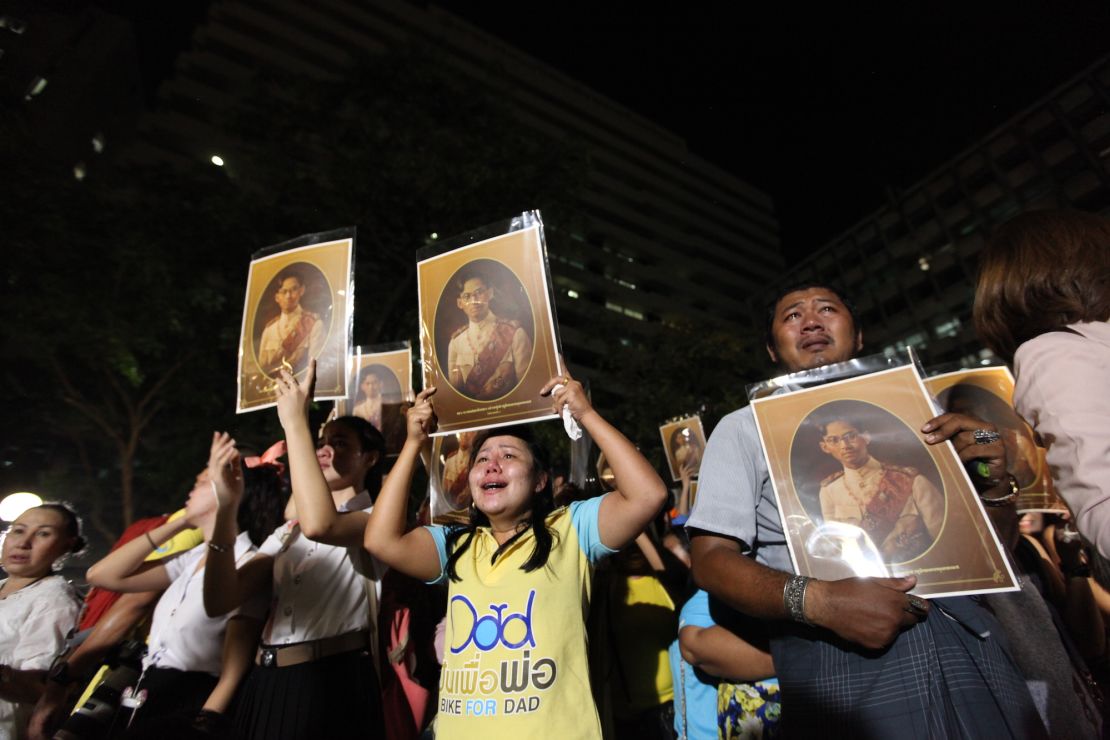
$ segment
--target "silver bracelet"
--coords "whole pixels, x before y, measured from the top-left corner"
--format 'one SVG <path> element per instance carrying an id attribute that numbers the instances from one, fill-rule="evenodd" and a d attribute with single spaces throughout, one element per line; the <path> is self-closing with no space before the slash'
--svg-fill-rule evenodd
<path id="1" fill-rule="evenodd" d="M 791 620 L 809 625 L 813 624 L 806 617 L 804 612 L 805 594 L 809 583 L 812 579 L 805 576 L 793 575 L 786 582 L 783 593 L 783 599 L 784 607 Z"/>

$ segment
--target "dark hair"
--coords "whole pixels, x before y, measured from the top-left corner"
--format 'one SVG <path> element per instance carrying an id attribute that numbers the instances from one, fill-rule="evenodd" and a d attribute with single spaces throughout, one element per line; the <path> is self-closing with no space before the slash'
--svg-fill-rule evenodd
<path id="1" fill-rule="evenodd" d="M 847 298 L 843 291 L 829 283 L 814 281 L 800 281 L 785 286 L 775 292 L 773 298 L 765 305 L 765 342 L 770 348 L 775 348 L 775 342 L 773 332 L 778 303 L 786 296 L 792 293 L 812 289 L 819 289 L 826 290 L 834 294 L 846 308 L 852 321 L 853 329 L 853 336 L 858 335 L 862 330 L 862 323 L 857 310 L 851 299 Z"/>
<path id="2" fill-rule="evenodd" d="M 65 532 L 66 536 L 74 538 L 74 543 L 69 550 L 69 554 L 78 555 L 86 548 L 87 541 L 81 533 L 82 529 L 81 520 L 72 506 L 65 502 L 54 501 L 44 503 L 32 508 L 47 509 L 57 512 L 62 515 L 65 521 Z"/>
<path id="3" fill-rule="evenodd" d="M 386 442 L 381 432 L 366 420 L 359 417 L 349 415 L 338 417 L 327 424 L 339 424 L 355 432 L 360 442 L 361 448 L 364 452 L 377 452 L 377 459 L 375 463 L 366 474 L 363 483 L 364 488 L 370 493 L 372 499 L 376 499 L 381 487 L 386 455 Z"/>
<path id="4" fill-rule="evenodd" d="M 996 229 L 982 252 L 972 317 L 978 334 L 989 348 L 1009 363 L 1022 343 L 1042 334 L 1062 329 L 1070 324 L 1082 321 L 1105 321 L 1110 319 L 1110 219 L 1078 210 L 1035 210 L 1020 214 Z"/>
<path id="5" fill-rule="evenodd" d="M 482 281 L 484 286 L 488 288 L 492 285 L 485 269 L 471 262 L 463 266 L 457 274 L 454 282 L 456 289 L 460 294 L 463 290 L 466 282 L 473 279 L 477 279 Z"/>
<path id="6" fill-rule="evenodd" d="M 362 389 L 362 384 L 370 374 L 378 378 L 382 386 L 382 402 L 386 402 L 386 397 L 385 389 L 390 383 L 391 378 L 396 381 L 396 378 L 389 369 L 382 365 L 378 364 L 372 364 L 363 368 L 359 373 L 355 397 L 356 401 L 361 398 L 364 399 L 365 395 Z M 395 392 L 391 396 L 393 403 L 398 403 L 401 399 Z M 399 388 L 399 381 L 397 385 Z"/>
<path id="7" fill-rule="evenodd" d="M 259 546 L 283 523 L 285 505 L 290 492 L 289 484 L 285 474 L 272 465 L 263 464 L 251 468 L 243 467 L 244 491 L 237 515 L 237 524 L 240 531 L 247 532 L 253 544 Z"/>
<path id="8" fill-rule="evenodd" d="M 294 266 L 289 266 L 280 271 L 276 279 L 277 283 L 277 288 L 279 291 L 284 281 L 291 278 L 297 280 L 298 284 L 303 288 L 306 284 L 302 271 L 298 268 Z"/>
<path id="9" fill-rule="evenodd" d="M 530 524 L 530 528 L 534 535 L 535 543 L 530 557 L 520 568 L 525 572 L 531 572 L 545 566 L 554 542 L 555 533 L 547 527 L 546 518 L 555 508 L 551 476 L 548 475 L 544 487 L 533 497 Z M 485 441 L 494 436 L 509 436 L 517 438 L 524 442 L 533 458 L 533 476 L 544 475 L 548 468 L 548 457 L 546 452 L 538 443 L 531 429 L 523 425 L 481 430 L 471 447 L 470 462 L 471 468 Z M 464 552 L 469 548 L 479 527 L 490 525 L 489 520 L 472 502 L 469 509 L 469 521 L 467 525 L 449 530 L 447 537 L 447 548 L 449 552 L 456 540 L 466 536 L 450 554 L 445 569 L 451 581 L 459 581 L 456 565 Z M 524 527 L 493 554 L 493 560 L 510 544 L 529 529 Z"/>
<path id="10" fill-rule="evenodd" d="M 848 414 L 842 414 L 830 413 L 817 418 L 812 422 L 814 426 L 819 432 L 823 440 L 827 432 L 827 427 L 832 423 L 838 421 L 852 425 L 859 433 L 868 433 L 869 429 L 866 425 L 857 421 L 856 418 Z"/>

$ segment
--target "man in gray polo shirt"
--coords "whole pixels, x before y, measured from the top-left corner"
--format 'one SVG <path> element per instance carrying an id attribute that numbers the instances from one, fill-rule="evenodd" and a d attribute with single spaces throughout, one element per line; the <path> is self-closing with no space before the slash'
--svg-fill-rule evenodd
<path id="1" fill-rule="evenodd" d="M 1045 737 L 1045 732 L 1025 684 L 1001 642 L 1001 631 L 989 613 L 971 596 L 926 601 L 910 594 L 916 578 L 852 578 L 835 581 L 810 580 L 794 575 L 760 440 L 749 406 L 724 417 L 708 441 L 700 473 L 697 502 L 686 526 L 692 533 L 694 578 L 699 586 L 738 611 L 768 621 L 773 657 L 783 694 L 783 731 L 791 736 L 932 738 L 937 737 Z M 769 311 L 767 351 L 786 373 L 848 360 L 862 349 L 862 333 L 850 306 L 836 291 L 821 285 L 805 285 L 783 292 Z M 992 486 L 980 493 L 985 502 L 1010 496 L 1003 442 L 976 444 L 973 431 L 994 428 L 972 417 L 945 413 L 922 428 L 927 444 L 939 444 L 951 439 L 964 462 L 980 460 L 989 466 Z"/>

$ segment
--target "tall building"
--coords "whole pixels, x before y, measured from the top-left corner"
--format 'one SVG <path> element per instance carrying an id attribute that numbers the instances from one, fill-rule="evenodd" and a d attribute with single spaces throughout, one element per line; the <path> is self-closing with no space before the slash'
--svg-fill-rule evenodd
<path id="1" fill-rule="evenodd" d="M 858 303 L 869 350 L 893 353 L 898 347 L 915 346 L 927 364 L 959 362 L 969 365 L 991 358 L 976 337 L 971 318 L 978 254 L 991 230 L 1021 211 L 1041 207 L 1071 207 L 1110 214 L 1110 55 L 1074 77 L 905 190 L 889 192 L 887 203 L 821 248 L 791 272 L 793 280 L 835 278 Z"/>
<path id="2" fill-rule="evenodd" d="M 578 224 L 572 232 L 549 222 L 550 255 L 563 340 L 567 352 L 579 366 L 596 369 L 609 341 L 649 341 L 669 323 L 728 324 L 754 330 L 759 318 L 750 297 L 782 269 L 776 221 L 769 196 L 689 152 L 684 140 L 436 6 L 399 0 L 324 0 L 308 3 L 285 0 L 226 0 L 212 4 L 207 22 L 195 34 L 193 47 L 178 60 L 176 76 L 161 87 L 158 110 L 148 119 L 136 156 L 190 166 L 207 162 L 227 141 L 212 121 L 238 99 L 257 69 L 271 67 L 290 73 L 319 78 L 336 74 L 352 61 L 350 50 L 383 51 L 412 39 L 441 51 L 444 62 L 463 74 L 497 64 L 508 77 L 499 89 L 508 91 L 521 122 L 548 137 L 566 137 L 586 148 L 594 166 L 578 203 Z M 599 337 L 595 316 L 607 311 L 620 318 L 623 337 Z"/>
<path id="3" fill-rule="evenodd" d="M 140 81 L 137 71 L 137 46 L 130 23 L 93 7 L 57 13 L 32 0 L 8 0 L 0 6 L 0 105 L 5 110 L 6 124 L 21 127 L 31 133 L 46 166 L 71 169 L 76 179 L 84 179 L 101 159 L 110 155 L 121 141 L 130 138 L 141 109 Z"/>

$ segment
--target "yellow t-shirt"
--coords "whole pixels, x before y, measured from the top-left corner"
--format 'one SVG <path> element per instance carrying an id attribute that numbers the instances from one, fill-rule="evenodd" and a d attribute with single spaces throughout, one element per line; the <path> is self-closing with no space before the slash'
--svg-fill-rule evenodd
<path id="1" fill-rule="evenodd" d="M 546 522 L 555 535 L 547 566 L 527 574 L 520 567 L 531 555 L 535 538 L 530 530 L 490 562 L 498 546 L 488 529 L 480 529 L 456 566 L 460 581 L 450 583 L 444 656 L 437 721 L 437 736 L 459 740 L 499 737 L 536 737 L 601 738 L 601 727 L 590 689 L 585 618 L 588 610 L 593 562 L 613 552 L 601 544 L 597 532 L 598 498 L 555 510 Z M 442 555 L 445 559 L 443 528 L 432 528 Z"/>

